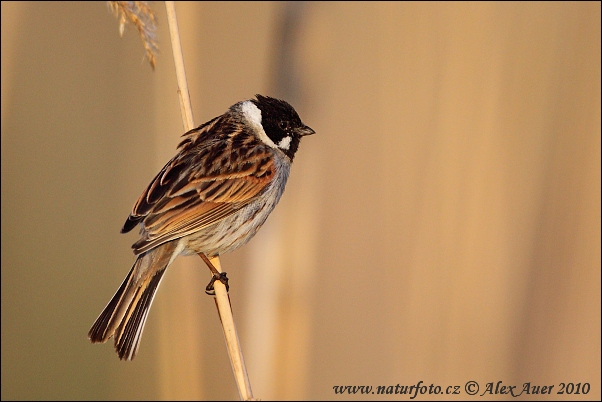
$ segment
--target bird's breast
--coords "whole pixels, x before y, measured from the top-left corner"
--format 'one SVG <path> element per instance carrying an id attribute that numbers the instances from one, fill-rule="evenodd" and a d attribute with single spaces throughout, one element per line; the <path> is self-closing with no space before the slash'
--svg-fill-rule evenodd
<path id="1" fill-rule="evenodd" d="M 253 201 L 223 220 L 214 224 L 202 231 L 186 237 L 187 246 L 184 254 L 196 254 L 202 252 L 211 257 L 232 251 L 248 242 L 257 232 L 279 201 L 283 193 L 290 171 L 290 163 L 279 156 L 275 156 L 275 173 L 274 178 L 258 196 Z"/>

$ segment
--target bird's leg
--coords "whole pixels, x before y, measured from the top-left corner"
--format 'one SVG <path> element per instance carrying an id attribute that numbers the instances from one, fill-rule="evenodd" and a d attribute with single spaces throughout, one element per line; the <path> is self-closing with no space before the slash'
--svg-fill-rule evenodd
<path id="1" fill-rule="evenodd" d="M 229 286 L 227 277 L 226 272 L 219 272 L 204 253 L 197 253 L 203 260 L 206 264 L 212 273 L 212 278 L 206 288 L 205 292 L 209 295 L 215 295 L 214 283 L 217 279 L 225 285 L 227 291 L 229 291 Z"/>

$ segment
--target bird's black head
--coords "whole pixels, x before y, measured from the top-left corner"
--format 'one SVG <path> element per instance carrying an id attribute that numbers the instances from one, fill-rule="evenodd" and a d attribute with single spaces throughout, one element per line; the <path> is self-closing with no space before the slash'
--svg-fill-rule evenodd
<path id="1" fill-rule="evenodd" d="M 283 152 L 292 160 L 298 148 L 301 137 L 306 135 L 310 135 L 316 133 L 311 128 L 303 124 L 299 116 L 293 107 L 288 103 L 282 100 L 260 95 L 256 95 L 256 99 L 250 100 L 262 114 L 256 120 L 260 119 L 260 123 L 268 139 L 262 138 L 262 140 L 271 146 L 275 146 Z"/>

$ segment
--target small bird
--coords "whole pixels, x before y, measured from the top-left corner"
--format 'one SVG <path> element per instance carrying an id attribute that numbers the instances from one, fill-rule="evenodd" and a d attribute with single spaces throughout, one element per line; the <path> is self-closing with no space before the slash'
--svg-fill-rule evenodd
<path id="1" fill-rule="evenodd" d="M 256 98 L 236 103 L 223 114 L 184 134 L 177 153 L 154 178 L 136 202 L 121 231 L 125 233 L 140 225 L 140 239 L 131 246 L 137 258 L 126 278 L 87 334 L 92 343 L 104 342 L 113 336 L 117 353 L 122 360 L 130 360 L 135 357 L 149 310 L 165 270 L 177 256 L 199 254 L 214 274 L 206 290 L 211 295 L 215 279 L 227 284 L 227 277 L 213 267 L 209 259 L 233 250 L 247 243 L 256 233 L 280 199 L 289 175 L 291 165 L 302 136 L 314 134 L 314 130 L 303 124 L 295 109 L 285 101 L 256 94 Z"/>

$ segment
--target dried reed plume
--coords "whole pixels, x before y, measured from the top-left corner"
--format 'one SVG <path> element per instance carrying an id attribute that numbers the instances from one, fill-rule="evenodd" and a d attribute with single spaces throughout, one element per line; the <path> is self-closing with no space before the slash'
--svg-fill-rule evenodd
<path id="1" fill-rule="evenodd" d="M 111 10 L 119 20 L 120 25 L 119 28 L 120 35 L 123 36 L 125 25 L 128 21 L 134 25 L 140 34 L 146 53 L 152 68 L 154 69 L 156 60 L 156 55 L 158 51 L 158 44 L 156 30 L 157 26 L 155 14 L 146 1 L 107 1 Z"/>

